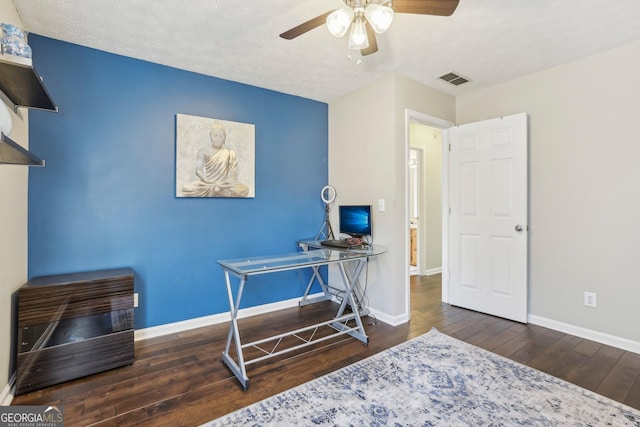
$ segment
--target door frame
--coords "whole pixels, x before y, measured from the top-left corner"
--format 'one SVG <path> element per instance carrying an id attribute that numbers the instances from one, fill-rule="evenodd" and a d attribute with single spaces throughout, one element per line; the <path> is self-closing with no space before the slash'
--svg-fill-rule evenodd
<path id="1" fill-rule="evenodd" d="M 448 215 L 449 205 L 448 182 L 448 136 L 446 130 L 456 125 L 455 123 L 409 109 L 405 109 L 405 159 L 404 163 L 405 171 L 405 196 L 409 191 L 409 162 L 410 140 L 410 122 L 416 122 L 442 130 L 442 241 L 442 301 L 446 303 L 448 299 L 449 266 L 448 255 L 448 228 L 449 222 Z M 406 307 L 407 317 L 410 318 L 410 282 L 409 263 L 407 262 L 405 266 L 405 285 Z M 404 208 L 404 221 L 405 225 L 409 223 L 409 199 L 407 196 Z M 405 227 L 405 241 L 410 242 L 409 227 Z M 409 245 L 405 245 L 406 256 L 405 260 L 409 261 Z"/>

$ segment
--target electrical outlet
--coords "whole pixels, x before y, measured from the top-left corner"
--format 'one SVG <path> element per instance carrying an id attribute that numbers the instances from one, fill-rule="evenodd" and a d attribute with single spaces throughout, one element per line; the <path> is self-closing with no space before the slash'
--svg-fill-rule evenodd
<path id="1" fill-rule="evenodd" d="M 584 295 L 584 305 L 588 307 L 596 308 L 597 306 L 597 298 L 596 293 L 592 292 L 586 292 L 585 290 Z"/>
<path id="2" fill-rule="evenodd" d="M 379 199 L 378 202 L 378 211 L 380 212 L 384 212 L 385 210 L 385 200 L 383 199 Z"/>
<path id="3" fill-rule="evenodd" d="M 139 306 L 139 294 L 137 293 L 135 293 L 133 294 L 134 298 L 134 302 L 133 300 L 134 308 L 135 308 Z"/>

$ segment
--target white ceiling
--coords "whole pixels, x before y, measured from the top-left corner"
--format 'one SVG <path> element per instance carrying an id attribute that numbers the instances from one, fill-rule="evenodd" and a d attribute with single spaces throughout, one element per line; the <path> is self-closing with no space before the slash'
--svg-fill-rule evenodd
<path id="1" fill-rule="evenodd" d="M 13 0 L 27 31 L 45 36 L 105 51 L 316 100 L 329 102 L 393 71 L 453 95 L 513 79 L 640 39 L 640 0 L 462 0 L 452 17 L 397 14 L 389 30 L 377 37 L 379 51 L 358 63 L 359 51 L 348 51 L 346 38 L 336 39 L 322 26 L 290 41 L 279 38 L 279 34 L 309 19 L 343 5 L 341 0 L 57 0 Z M 470 78 L 473 82 L 457 87 L 438 81 L 437 76 L 453 71 Z"/>

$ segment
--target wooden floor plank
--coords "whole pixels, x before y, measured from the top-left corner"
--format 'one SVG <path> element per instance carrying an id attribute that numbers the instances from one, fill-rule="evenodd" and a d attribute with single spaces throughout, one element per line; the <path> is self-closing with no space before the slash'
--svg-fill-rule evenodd
<path id="1" fill-rule="evenodd" d="M 526 325 L 441 303 L 441 275 L 411 277 L 411 321 L 396 328 L 370 317 L 363 320 L 369 340 L 368 346 L 347 336 L 249 366 L 250 386 L 249 391 L 243 391 L 220 357 L 226 341 L 229 322 L 136 342 L 136 359 L 133 365 L 60 384 L 14 398 L 12 405 L 57 405 L 65 407 L 65 426 L 115 426 L 122 425 L 167 426 L 191 426 L 200 424 L 363 359 L 428 331 L 434 327 L 447 334 L 598 392 L 640 410 L 640 355 L 631 353 L 534 325 Z M 300 308 L 292 308 L 240 320 L 244 339 L 258 338 L 322 320 L 337 308 L 334 303 L 326 302 Z"/>
<path id="2" fill-rule="evenodd" d="M 621 402 L 625 402 L 627 397 L 630 393 L 634 385 L 640 377 L 640 355 L 626 352 L 622 354 L 618 361 L 604 378 L 595 390 L 596 392 L 607 396 L 613 399 Z"/>
<path id="3" fill-rule="evenodd" d="M 622 403 L 635 408 L 640 408 L 640 377 L 637 377 L 634 383 L 628 392 L 626 397 Z M 615 396 L 612 395 L 611 398 L 615 400 Z M 604 394 L 608 397 L 610 395 Z"/>
<path id="4" fill-rule="evenodd" d="M 549 346 L 546 350 L 529 361 L 528 365 L 537 369 L 543 370 L 558 363 L 563 363 L 563 360 L 566 354 L 574 348 L 581 340 L 580 338 L 566 334 Z"/>
<path id="5" fill-rule="evenodd" d="M 561 339 L 564 334 L 544 328 L 533 326 L 530 329 L 528 334 L 526 334 L 526 339 L 523 338 L 525 345 L 511 355 L 512 359 L 521 363 L 527 364 L 536 357 L 542 354 L 557 341 Z"/>
<path id="6" fill-rule="evenodd" d="M 619 349 L 603 345 L 594 356 L 590 358 L 580 365 L 571 378 L 571 382 L 576 381 L 583 387 L 595 391 L 604 379 L 610 372 L 625 351 Z"/>

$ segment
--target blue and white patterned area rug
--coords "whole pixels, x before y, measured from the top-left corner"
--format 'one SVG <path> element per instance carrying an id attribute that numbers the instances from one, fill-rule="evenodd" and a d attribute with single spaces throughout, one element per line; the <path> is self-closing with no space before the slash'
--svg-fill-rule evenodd
<path id="1" fill-rule="evenodd" d="M 640 412 L 624 405 L 536 370 L 450 337 L 434 329 L 428 333 L 341 369 L 205 424 L 205 426 L 313 426 L 317 425 L 340 426 L 640 426 Z"/>

